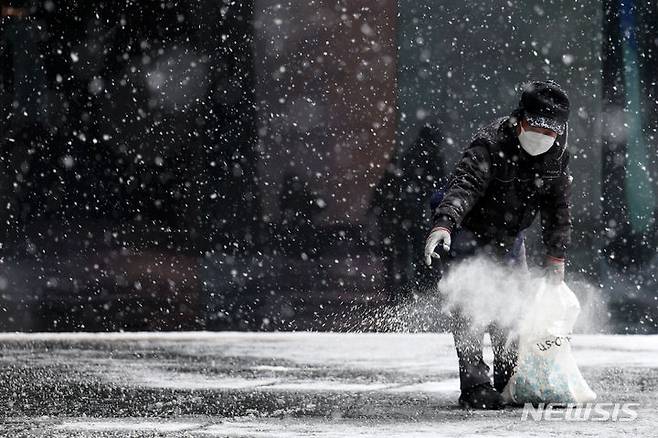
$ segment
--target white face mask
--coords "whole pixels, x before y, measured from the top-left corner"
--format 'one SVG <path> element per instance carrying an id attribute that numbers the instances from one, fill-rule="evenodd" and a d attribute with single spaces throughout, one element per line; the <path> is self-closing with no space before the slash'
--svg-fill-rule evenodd
<path id="1" fill-rule="evenodd" d="M 536 156 L 546 152 L 551 148 L 555 141 L 554 137 L 531 131 L 525 131 L 521 126 L 521 132 L 518 137 L 521 145 L 526 152 L 532 156 Z"/>

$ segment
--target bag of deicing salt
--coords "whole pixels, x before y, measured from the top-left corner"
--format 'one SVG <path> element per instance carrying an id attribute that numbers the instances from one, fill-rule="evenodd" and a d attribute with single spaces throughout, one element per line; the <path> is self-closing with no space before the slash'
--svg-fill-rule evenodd
<path id="1" fill-rule="evenodd" d="M 572 353 L 570 344 L 572 329 L 580 311 L 580 307 L 577 297 L 564 282 L 558 285 L 550 285 L 543 279 L 538 282 L 536 294 L 522 317 L 518 327 L 518 359 L 516 368 L 503 392 L 506 401 L 518 404 L 529 403 L 552 403 L 557 404 L 586 403 L 595 399 L 596 395 L 590 388 L 580 373 Z"/>

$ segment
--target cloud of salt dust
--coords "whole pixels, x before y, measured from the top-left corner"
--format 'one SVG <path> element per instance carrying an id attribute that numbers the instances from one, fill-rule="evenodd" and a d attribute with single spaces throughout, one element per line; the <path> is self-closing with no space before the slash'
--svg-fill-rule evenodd
<path id="1" fill-rule="evenodd" d="M 452 268 L 438 285 L 444 300 L 443 311 L 454 311 L 458 309 L 465 317 L 470 318 L 473 324 L 484 326 L 493 322 L 502 327 L 514 330 L 533 301 L 539 287 L 543 273 L 536 267 L 526 270 L 518 267 L 503 265 L 483 256 L 468 259 Z M 601 289 L 581 279 L 566 282 L 577 297 L 582 308 L 573 331 L 583 333 L 606 332 L 608 324 L 607 305 L 602 296 Z"/>
<path id="2" fill-rule="evenodd" d="M 484 256 L 468 259 L 452 267 L 449 273 L 439 283 L 439 293 L 436 289 L 412 291 L 411 298 L 400 304 L 393 306 L 378 306 L 367 309 L 353 309 L 352 313 L 360 316 L 355 323 L 342 328 L 344 330 L 357 332 L 370 331 L 395 332 L 441 332 L 450 330 L 451 313 L 458 309 L 475 324 L 483 326 L 493 322 L 504 328 L 509 328 L 514 332 L 525 311 L 534 299 L 542 273 L 538 266 L 526 271 L 517 267 L 502 265 Z M 590 284 L 585 279 L 571 279 L 567 283 L 580 301 L 581 311 L 573 331 L 579 333 L 609 332 L 607 306 L 600 288 Z"/>
<path id="3" fill-rule="evenodd" d="M 532 289 L 531 274 L 518 268 L 503 266 L 483 256 L 470 258 L 452 267 L 448 275 L 439 282 L 438 289 L 422 290 L 414 290 L 410 299 L 396 306 L 376 308 L 364 313 L 363 318 L 358 325 L 349 330 L 409 332 L 450 331 L 451 314 L 457 309 L 475 325 L 487 325 L 495 321 L 499 326 L 512 328 L 519 318 L 525 305 L 534 297 L 536 291 Z"/>
<path id="4" fill-rule="evenodd" d="M 452 311 L 459 310 L 462 315 L 471 320 L 474 325 L 480 325 L 484 326 L 494 322 L 502 327 L 511 328 L 517 323 L 522 316 L 525 308 L 535 296 L 539 281 L 537 272 L 525 270 L 518 267 L 503 265 L 483 256 L 467 259 L 453 267 L 445 277 L 438 284 L 445 301 L 443 310 Z"/>

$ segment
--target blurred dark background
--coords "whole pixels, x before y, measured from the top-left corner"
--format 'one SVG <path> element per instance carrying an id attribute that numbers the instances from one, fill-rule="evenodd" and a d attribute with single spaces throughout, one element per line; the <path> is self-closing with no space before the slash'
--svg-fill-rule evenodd
<path id="1" fill-rule="evenodd" d="M 587 302 L 603 306 L 606 330 L 644 333 L 657 331 L 656 166 L 656 11 L 647 5 L 609 1 L 509 3 L 502 7 L 479 1 L 310 2 L 296 5 L 264 0 L 112 1 L 3 0 L 0 33 L 0 218 L 0 329 L 5 330 L 346 330 L 392 330 L 399 326 L 380 321 L 391 307 L 426 294 L 427 271 L 418 258 L 429 226 L 429 198 L 441 185 L 477 126 L 515 109 L 520 82 L 549 77 L 561 83 L 571 95 L 570 149 L 575 180 L 574 243 L 569 262 L 569 280 L 587 286 Z M 532 255 L 541 252 L 536 233 L 530 236 Z"/>

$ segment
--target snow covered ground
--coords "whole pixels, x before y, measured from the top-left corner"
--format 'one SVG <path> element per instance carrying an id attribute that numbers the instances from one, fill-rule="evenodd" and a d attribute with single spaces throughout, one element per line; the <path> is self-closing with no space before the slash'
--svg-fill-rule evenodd
<path id="1" fill-rule="evenodd" d="M 371 436 L 538 435 L 579 434 L 586 436 L 649 435 L 654 431 L 658 376 L 658 336 L 575 335 L 572 343 L 578 363 L 602 402 L 639 403 L 638 418 L 629 422 L 598 421 L 580 422 L 522 421 L 521 410 L 509 408 L 501 412 L 467 412 L 456 407 L 459 386 L 455 354 L 449 334 L 240 333 L 185 332 L 181 333 L 41 334 L 0 334 L 0 368 L 3 384 L 0 390 L 4 436 L 282 436 Z"/>

